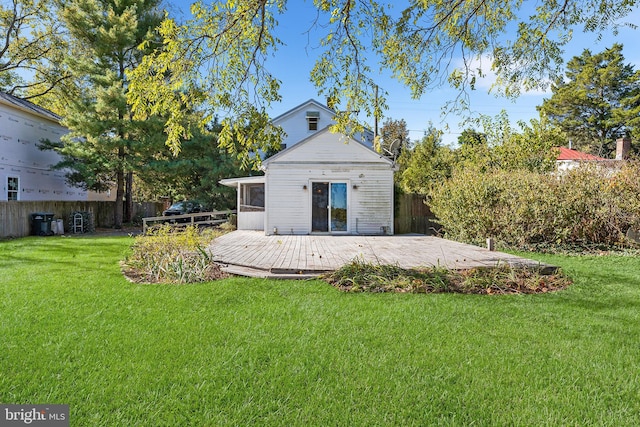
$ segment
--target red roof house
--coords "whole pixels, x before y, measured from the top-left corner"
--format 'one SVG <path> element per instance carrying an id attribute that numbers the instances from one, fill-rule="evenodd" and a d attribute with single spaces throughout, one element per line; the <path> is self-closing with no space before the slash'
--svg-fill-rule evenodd
<path id="1" fill-rule="evenodd" d="M 602 161 L 607 159 L 587 153 L 564 147 L 558 147 L 559 153 L 557 157 L 557 161 Z"/>

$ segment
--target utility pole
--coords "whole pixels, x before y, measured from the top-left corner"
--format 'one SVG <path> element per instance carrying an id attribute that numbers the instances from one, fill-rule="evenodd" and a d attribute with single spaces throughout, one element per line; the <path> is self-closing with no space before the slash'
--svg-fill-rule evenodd
<path id="1" fill-rule="evenodd" d="M 374 94 L 375 98 L 374 105 L 374 138 L 378 137 L 379 132 L 378 131 L 378 85 L 374 85 Z"/>

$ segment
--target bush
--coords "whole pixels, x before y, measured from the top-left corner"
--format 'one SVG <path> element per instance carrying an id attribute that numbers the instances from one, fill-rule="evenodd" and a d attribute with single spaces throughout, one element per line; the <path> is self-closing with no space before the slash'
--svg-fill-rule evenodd
<path id="1" fill-rule="evenodd" d="M 139 282 L 164 283 L 192 283 L 216 279 L 224 276 L 219 267 L 212 261 L 210 252 L 206 248 L 209 243 L 224 232 L 208 228 L 200 229 L 196 226 L 178 227 L 167 225 L 150 228 L 147 233 L 136 237 L 132 249 L 132 253 L 125 261 L 129 277 Z"/>
<path id="2" fill-rule="evenodd" d="M 562 174 L 543 174 L 521 171 L 495 171 L 488 173 L 467 170 L 458 173 L 433 190 L 430 196 L 430 206 L 449 238 L 480 244 L 488 237 L 492 237 L 507 246 L 522 248 L 545 245 L 589 247 L 601 245 L 610 246 L 625 244 L 625 234 L 630 228 L 637 229 L 640 225 L 640 184 L 637 179 L 640 169 L 639 163 L 629 162 L 616 171 L 593 167 L 581 167 Z"/>
<path id="3" fill-rule="evenodd" d="M 325 277 L 327 281 L 340 290 L 347 292 L 372 292 L 376 293 L 387 292 L 414 293 L 456 293 L 479 294 L 543 293 L 563 289 L 571 284 L 571 280 L 560 271 L 545 276 L 539 269 L 509 266 L 503 263 L 492 268 L 474 268 L 466 270 L 451 270 L 440 267 L 417 269 L 407 269 L 394 265 L 385 265 L 368 263 L 356 259 Z"/>

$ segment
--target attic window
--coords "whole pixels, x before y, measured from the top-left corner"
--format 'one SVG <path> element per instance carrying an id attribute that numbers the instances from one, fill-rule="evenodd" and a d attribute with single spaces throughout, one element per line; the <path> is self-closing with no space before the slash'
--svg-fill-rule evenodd
<path id="1" fill-rule="evenodd" d="M 308 130 L 311 131 L 317 131 L 318 129 L 318 124 L 320 113 L 317 111 L 307 111 L 306 113 L 306 117 L 308 124 Z"/>

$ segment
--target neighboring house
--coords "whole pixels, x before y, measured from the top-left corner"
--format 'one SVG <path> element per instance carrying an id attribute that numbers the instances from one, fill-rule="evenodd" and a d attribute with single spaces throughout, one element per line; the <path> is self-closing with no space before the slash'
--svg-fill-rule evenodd
<path id="1" fill-rule="evenodd" d="M 114 194 L 89 192 L 68 185 L 65 180 L 65 171 L 52 170 L 51 166 L 59 162 L 61 158 L 58 154 L 50 150 L 40 151 L 37 146 L 42 139 L 48 139 L 52 141 L 59 141 L 61 136 L 69 131 L 60 124 L 60 117 L 55 114 L 28 101 L 0 92 L 0 190 L 0 201 L 69 201 L 114 200 Z"/>
<path id="2" fill-rule="evenodd" d="M 265 234 L 393 234 L 394 188 L 393 184 L 394 162 L 374 151 L 368 146 L 355 139 L 330 132 L 331 116 L 323 117 L 332 111 L 314 101 L 308 102 L 273 120 L 287 126 L 287 148 L 262 162 L 265 176 L 224 179 L 221 183 L 238 189 L 238 229 L 264 230 Z M 315 119 L 315 114 L 307 115 L 310 105 L 319 109 L 318 125 L 325 124 L 324 128 L 315 130 L 307 128 L 307 118 Z M 294 126 L 296 118 L 300 130 Z M 292 139 L 297 135 L 301 140 Z"/>
<path id="3" fill-rule="evenodd" d="M 582 165 L 596 165 L 600 167 L 611 168 L 617 167 L 619 161 L 627 158 L 630 150 L 631 138 L 619 138 L 616 142 L 616 159 L 608 159 L 572 149 L 564 147 L 558 147 L 559 153 L 556 160 L 557 168 L 559 172 L 567 171 Z"/>
<path id="4" fill-rule="evenodd" d="M 558 147 L 559 153 L 556 159 L 557 169 L 561 172 L 570 170 L 582 165 L 588 164 L 592 164 L 599 162 L 607 161 L 607 159 L 587 153 L 564 147 Z"/>

